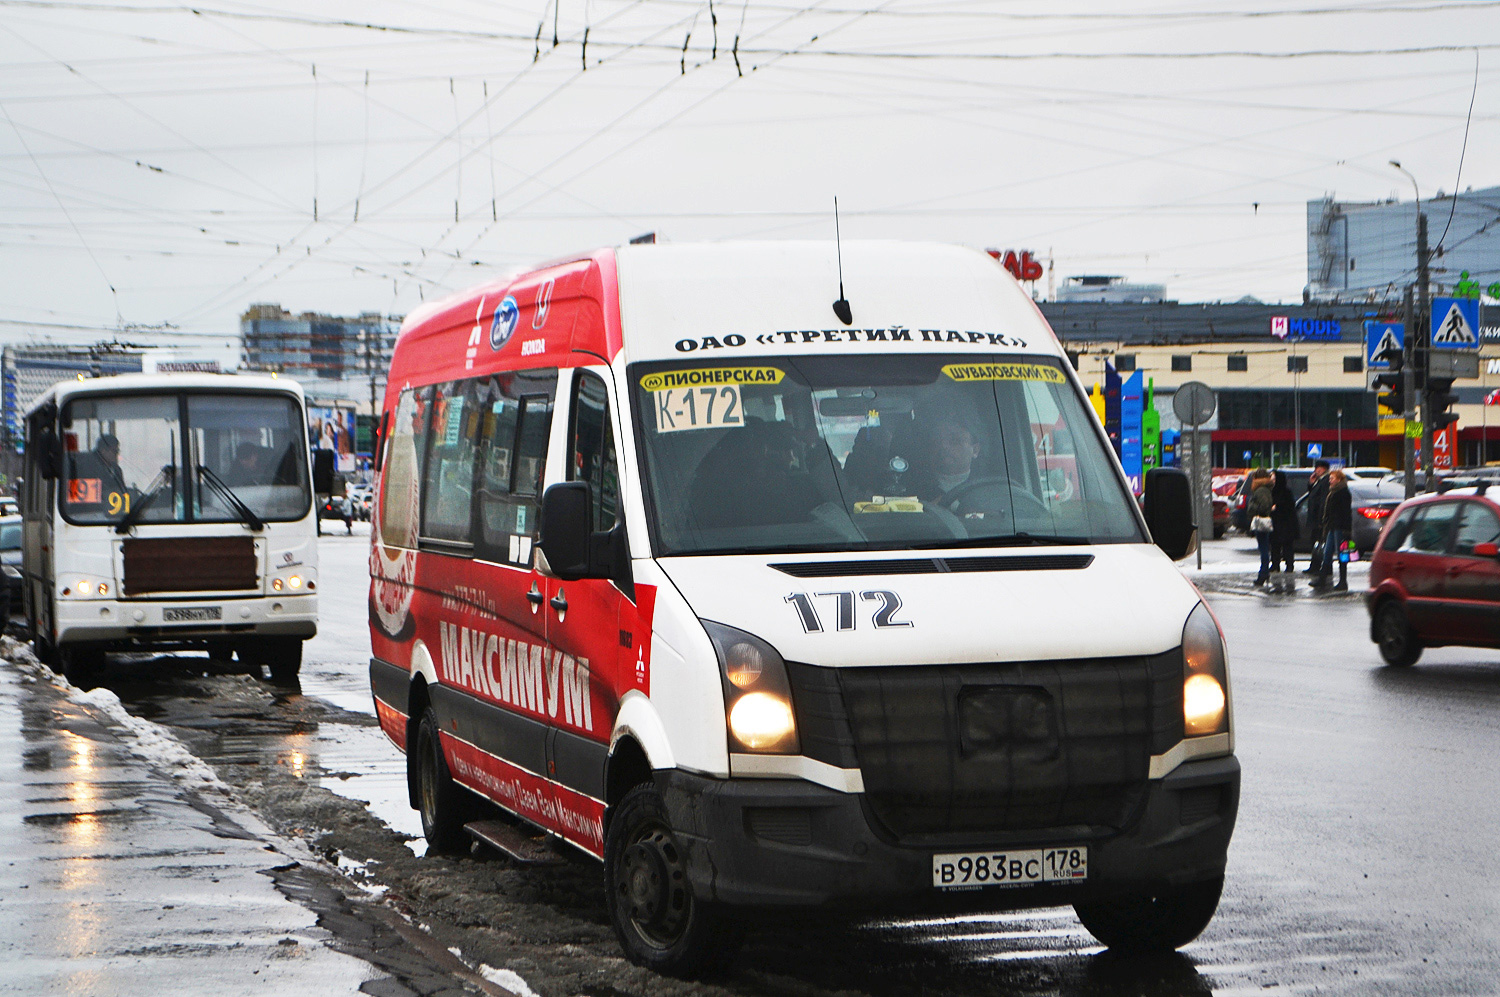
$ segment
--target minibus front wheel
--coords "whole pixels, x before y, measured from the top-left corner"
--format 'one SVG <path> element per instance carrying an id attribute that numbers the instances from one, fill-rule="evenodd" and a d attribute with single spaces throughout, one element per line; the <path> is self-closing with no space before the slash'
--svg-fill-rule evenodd
<path id="1" fill-rule="evenodd" d="M 687 870 L 687 855 L 673 833 L 662 794 L 653 784 L 645 783 L 632 788 L 611 810 L 605 834 L 605 880 L 608 908 L 618 939 L 631 962 L 669 976 L 693 978 L 723 967 L 733 959 L 743 939 L 743 931 L 717 907 L 694 898 Z"/>
<path id="2" fill-rule="evenodd" d="M 1223 877 L 1214 880 L 1177 887 L 1138 897 L 1074 905 L 1075 912 L 1084 926 L 1094 937 L 1114 951 L 1129 954 L 1172 951 L 1190 942 L 1205 929 L 1216 911 L 1223 886 Z"/>

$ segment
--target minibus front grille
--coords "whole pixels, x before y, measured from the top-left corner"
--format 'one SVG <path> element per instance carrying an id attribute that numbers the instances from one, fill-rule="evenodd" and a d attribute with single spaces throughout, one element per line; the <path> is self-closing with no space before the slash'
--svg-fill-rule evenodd
<path id="1" fill-rule="evenodd" d="M 165 538 L 129 538 L 121 541 L 122 575 L 122 592 L 127 597 L 170 592 L 220 592 L 256 589 L 260 585 L 259 568 L 253 539 L 249 537 L 169 537 Z"/>
<path id="2" fill-rule="evenodd" d="M 1077 570 L 1089 567 L 1095 558 L 1090 554 L 1063 554 L 1059 555 L 1005 555 L 945 558 L 935 557 L 882 560 L 854 560 L 772 563 L 770 567 L 795 577 L 806 578 L 983 572 L 1016 571 Z"/>
<path id="3" fill-rule="evenodd" d="M 1181 658 L 1177 651 L 1158 656 L 1012 663 L 829 669 L 789 663 L 804 753 L 835 765 L 860 767 L 870 814 L 897 840 L 912 844 L 1060 828 L 1089 828 L 1101 833 L 1129 826 L 1146 790 L 1150 756 L 1166 750 L 1182 737 Z"/>

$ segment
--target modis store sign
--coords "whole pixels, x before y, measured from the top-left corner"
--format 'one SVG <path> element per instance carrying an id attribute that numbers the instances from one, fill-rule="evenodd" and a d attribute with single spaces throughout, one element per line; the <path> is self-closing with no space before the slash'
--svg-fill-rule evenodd
<path id="1" fill-rule="evenodd" d="M 1342 338 L 1341 322 L 1336 319 L 1316 319 L 1294 318 L 1283 316 L 1273 316 L 1270 320 L 1270 331 L 1272 336 L 1279 339 L 1337 341 Z"/>

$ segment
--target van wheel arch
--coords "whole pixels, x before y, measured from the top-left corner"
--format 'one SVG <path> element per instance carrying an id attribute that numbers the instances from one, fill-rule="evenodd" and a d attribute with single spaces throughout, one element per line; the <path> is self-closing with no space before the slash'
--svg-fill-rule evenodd
<path id="1" fill-rule="evenodd" d="M 645 751 L 634 737 L 626 736 L 619 739 L 606 762 L 605 776 L 606 804 L 613 808 L 635 786 L 651 782 L 653 778 L 653 771 Z"/>

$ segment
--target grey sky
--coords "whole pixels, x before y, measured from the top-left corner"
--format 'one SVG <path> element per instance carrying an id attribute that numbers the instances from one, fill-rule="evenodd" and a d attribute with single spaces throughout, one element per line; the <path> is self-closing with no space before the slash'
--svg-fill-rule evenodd
<path id="1" fill-rule="evenodd" d="M 1466 2 L 1022 2 L 951 0 L 696 2 L 689 0 L 314 3 L 211 1 L 195 13 L 162 0 L 98 3 L 0 0 L 0 321 L 56 324 L 58 337 L 91 339 L 122 321 L 223 337 L 249 302 L 276 301 L 293 310 L 398 313 L 498 272 L 654 230 L 670 240 L 831 237 L 831 198 L 839 196 L 845 237 L 907 237 L 1050 253 L 1058 275 L 1111 272 L 1164 283 L 1179 300 L 1299 299 L 1305 279 L 1305 200 L 1329 192 L 1358 200 L 1411 195 L 1410 183 L 1386 164 L 1397 157 L 1420 179 L 1423 196 L 1453 189 L 1476 64 L 1480 73 L 1461 186 L 1500 184 L 1500 2 Z M 1379 54 L 1266 56 L 1332 50 Z"/>

